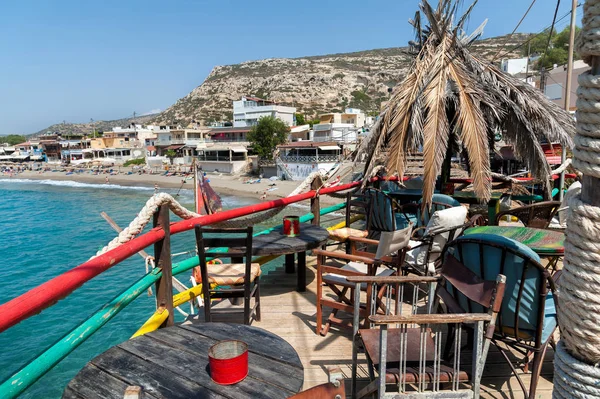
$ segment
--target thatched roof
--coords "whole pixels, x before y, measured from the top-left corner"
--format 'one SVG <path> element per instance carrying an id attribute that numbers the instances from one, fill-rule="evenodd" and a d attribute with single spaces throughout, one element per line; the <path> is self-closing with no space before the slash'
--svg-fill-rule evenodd
<path id="1" fill-rule="evenodd" d="M 465 149 L 474 183 L 474 190 L 483 201 L 489 199 L 491 186 L 490 179 L 490 146 L 495 132 L 502 131 L 504 140 L 515 147 L 515 155 L 527 164 L 535 176 L 546 181 L 550 173 L 540 141 L 558 142 L 571 148 L 575 128 L 573 118 L 565 111 L 547 99 L 541 91 L 503 72 L 486 60 L 480 59 L 469 52 L 469 47 L 481 34 L 483 25 L 468 37 L 463 31 L 463 26 L 476 2 L 458 20 L 455 15 L 459 0 L 440 0 L 437 9 L 432 8 L 426 0 L 419 6 L 428 23 L 422 28 L 420 11 L 411 22 L 416 32 L 416 41 L 410 43 L 415 51 L 415 59 L 406 77 L 395 89 L 392 97 L 368 137 L 359 148 L 359 153 L 366 154 L 365 176 L 369 176 L 376 165 L 386 164 L 388 174 L 404 175 L 408 155 L 422 149 L 424 158 L 424 203 L 428 204 L 433 193 L 436 179 L 439 174 L 450 143 L 455 143 Z"/>

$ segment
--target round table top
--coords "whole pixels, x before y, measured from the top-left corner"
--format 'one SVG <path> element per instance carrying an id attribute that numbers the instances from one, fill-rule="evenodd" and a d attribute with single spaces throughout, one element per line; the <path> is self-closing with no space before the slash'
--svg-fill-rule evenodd
<path id="1" fill-rule="evenodd" d="M 326 243 L 329 236 L 328 230 L 319 226 L 307 223 L 300 223 L 300 234 L 295 237 L 289 237 L 283 234 L 282 227 L 266 234 L 260 234 L 254 237 L 252 245 L 253 249 L 253 255 L 280 255 L 301 252 L 317 248 Z"/>
<path id="2" fill-rule="evenodd" d="M 304 380 L 304 370 L 298 355 L 291 345 L 278 336 L 257 327 L 237 324 L 219 323 L 203 323 L 199 324 L 179 325 L 158 330 L 124 342 L 106 351 L 89 362 L 69 383 L 63 394 L 63 398 L 123 398 L 126 388 L 133 385 L 142 387 L 143 397 L 148 398 L 166 397 L 173 398 L 240 398 L 244 397 L 261 398 L 286 398 L 300 391 Z M 248 345 L 249 372 L 247 377 L 239 383 L 225 386 L 212 381 L 209 374 L 208 357 L 208 348 L 221 340 L 239 339 Z"/>
<path id="3" fill-rule="evenodd" d="M 467 229 L 464 233 L 465 235 L 474 234 L 493 234 L 512 239 L 527 246 L 539 255 L 544 256 L 559 256 L 564 254 L 564 244 L 565 234 L 560 231 L 514 226 L 481 226 Z"/>

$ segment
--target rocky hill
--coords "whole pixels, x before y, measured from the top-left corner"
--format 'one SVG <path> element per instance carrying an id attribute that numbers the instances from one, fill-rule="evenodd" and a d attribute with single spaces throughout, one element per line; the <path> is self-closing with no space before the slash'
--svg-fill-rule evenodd
<path id="1" fill-rule="evenodd" d="M 67 136 L 90 135 L 94 130 L 97 132 L 102 132 L 109 131 L 114 127 L 124 127 L 129 125 L 134 122 L 138 124 L 147 124 L 157 117 L 160 114 L 148 114 L 150 115 L 139 116 L 106 121 L 95 121 L 92 123 L 63 123 L 55 124 L 30 135 L 34 137 L 42 134 L 59 132 L 63 137 Z"/>
<path id="2" fill-rule="evenodd" d="M 215 67 L 203 83 L 158 116 L 153 122 L 160 123 L 180 123 L 187 124 L 193 120 L 206 123 L 213 121 L 230 121 L 232 117 L 232 100 L 238 99 L 243 95 L 253 95 L 275 101 L 283 104 L 296 106 L 300 112 L 312 117 L 324 112 L 333 112 L 341 110 L 348 106 L 356 107 L 371 113 L 379 112 L 381 102 L 388 98 L 388 88 L 393 87 L 402 80 L 411 62 L 411 58 L 406 48 L 389 48 L 350 53 L 305 57 L 290 59 L 271 59 L 244 62 L 240 64 Z M 478 41 L 472 45 L 472 52 L 483 58 L 492 59 L 508 37 L 503 36 Z M 503 51 L 509 50 L 525 41 L 529 34 L 516 34 L 508 41 Z M 508 53 L 502 58 L 517 58 L 521 56 L 520 49 Z"/>

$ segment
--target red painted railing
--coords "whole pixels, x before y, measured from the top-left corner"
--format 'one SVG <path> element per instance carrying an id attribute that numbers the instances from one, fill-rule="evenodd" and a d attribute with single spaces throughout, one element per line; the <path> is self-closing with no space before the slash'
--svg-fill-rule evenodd
<path id="1" fill-rule="evenodd" d="M 154 229 L 120 246 L 82 264 L 48 281 L 0 306 L 0 333 L 23 320 L 42 311 L 68 295 L 89 280 L 149 246 L 164 238 L 164 231 L 158 228 Z M 226 211 L 170 224 L 170 234 L 176 234 L 193 229 L 197 225 L 208 225 L 287 205 L 315 197 L 318 193 L 314 190 L 306 193 Z M 319 194 L 324 194 L 351 189 L 361 184 L 360 182 L 319 189 Z"/>

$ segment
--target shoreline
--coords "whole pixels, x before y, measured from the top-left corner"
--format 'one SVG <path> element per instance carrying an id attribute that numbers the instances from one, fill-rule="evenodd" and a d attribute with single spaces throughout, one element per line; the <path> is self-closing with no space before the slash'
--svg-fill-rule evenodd
<path id="1" fill-rule="evenodd" d="M 17 179 L 63 181 L 102 185 L 106 183 L 107 176 L 109 184 L 131 187 L 139 187 L 154 188 L 157 184 L 159 189 L 164 188 L 193 190 L 193 179 L 188 179 L 183 176 L 166 176 L 158 174 L 119 174 L 115 175 L 101 174 L 95 175 L 88 173 L 76 173 L 68 175 L 63 172 L 49 172 L 24 171 L 12 175 L 0 174 L 0 179 L 4 180 Z M 234 196 L 239 196 L 261 200 L 269 200 L 287 197 L 302 181 L 286 181 L 262 179 L 260 183 L 253 184 L 243 183 L 247 178 L 229 175 L 208 173 L 206 176 L 209 180 L 212 188 L 221 195 Z M 320 201 L 324 204 L 331 205 L 339 203 L 343 200 L 327 196 L 322 196 Z M 273 187 L 277 189 L 270 191 L 266 191 Z"/>

